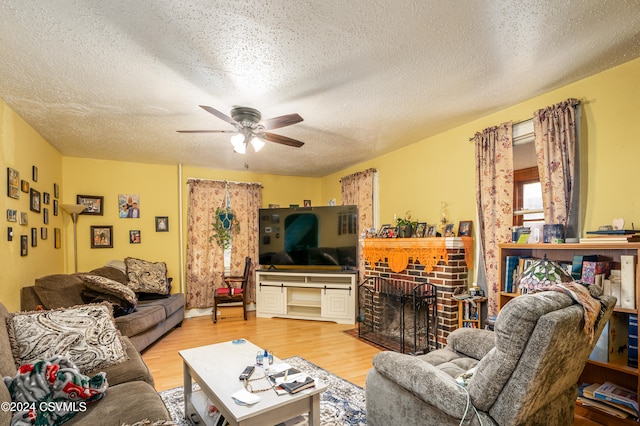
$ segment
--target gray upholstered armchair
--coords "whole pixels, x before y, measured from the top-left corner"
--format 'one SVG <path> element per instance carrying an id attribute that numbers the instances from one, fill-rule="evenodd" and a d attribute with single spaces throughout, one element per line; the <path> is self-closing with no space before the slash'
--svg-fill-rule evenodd
<path id="1" fill-rule="evenodd" d="M 565 294 L 553 290 L 520 296 L 504 306 L 497 318 L 494 331 L 466 328 L 456 330 L 449 335 L 446 347 L 420 356 L 413 356 L 392 352 L 382 352 L 376 355 L 366 381 L 366 398 L 367 424 L 373 426 L 396 424 L 409 425 L 458 425 L 466 414 L 464 425 L 572 425 L 577 389 L 577 381 L 604 325 L 612 313 L 616 298 L 609 296 L 601 296 L 602 310 L 596 323 L 593 342 L 584 329 L 584 309 Z M 475 367 L 475 371 L 465 389 L 457 383 L 455 378 Z"/>

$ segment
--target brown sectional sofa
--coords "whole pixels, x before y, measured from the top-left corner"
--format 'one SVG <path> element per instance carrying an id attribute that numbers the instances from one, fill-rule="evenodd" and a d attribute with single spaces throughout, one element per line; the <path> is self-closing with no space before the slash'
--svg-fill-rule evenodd
<path id="1" fill-rule="evenodd" d="M 115 318 L 116 326 L 122 335 L 128 337 L 136 350 L 142 351 L 173 328 L 181 325 L 184 315 L 185 298 L 181 292 L 167 295 L 139 294 L 138 301 L 134 311 Z M 86 284 L 79 274 L 56 274 L 38 278 L 33 286 L 29 286 L 21 288 L 21 310 L 28 311 L 39 309 L 56 309 L 89 303 L 83 296 L 83 292 L 87 291 Z M 119 262 L 93 270 L 91 274 L 99 275 L 120 282 L 126 283 L 128 277 Z"/>
<path id="2" fill-rule="evenodd" d="M 64 425 L 120 425 L 133 424 L 146 419 L 152 422 L 161 421 L 171 422 L 170 415 L 162 400 L 154 388 L 153 379 L 141 356 L 129 339 L 123 337 L 129 359 L 121 363 L 99 370 L 105 372 L 109 385 L 102 399 L 92 404 L 88 405 L 86 411 L 78 413 Z M 10 315 L 4 305 L 0 304 L 0 377 L 14 377 L 17 370 L 12 352 L 5 319 Z M 4 382 L 0 379 L 0 403 L 6 403 L 11 402 L 11 397 L 8 389 Z M 12 412 L 7 410 L 0 410 L 0 425 L 9 425 L 12 417 Z"/>

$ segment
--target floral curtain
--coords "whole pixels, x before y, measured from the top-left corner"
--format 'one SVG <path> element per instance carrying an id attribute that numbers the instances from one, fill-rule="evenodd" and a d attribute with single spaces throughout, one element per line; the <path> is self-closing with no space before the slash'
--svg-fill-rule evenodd
<path id="1" fill-rule="evenodd" d="M 372 168 L 340 178 L 341 186 L 342 205 L 354 205 L 358 206 L 358 219 L 359 233 L 374 226 L 373 209 L 374 211 L 374 177 L 378 171 Z"/>
<path id="2" fill-rule="evenodd" d="M 372 168 L 340 178 L 342 205 L 356 205 L 358 208 L 358 226 L 359 234 L 375 225 L 374 217 L 374 187 L 377 170 Z M 359 251 L 361 254 L 359 257 L 358 266 L 359 279 L 364 279 L 365 273 L 365 260 L 362 254 L 364 246 L 360 244 Z"/>
<path id="3" fill-rule="evenodd" d="M 261 193 L 262 187 L 260 183 L 229 183 L 230 204 L 240 224 L 240 232 L 233 236 L 230 270 L 230 275 L 235 276 L 241 276 L 244 269 L 245 257 L 251 257 L 253 266 L 252 271 L 258 263 L 259 209 L 262 205 Z M 251 273 L 247 288 L 247 293 L 250 301 L 255 301 L 255 290 L 254 275 Z"/>
<path id="4" fill-rule="evenodd" d="M 572 210 L 573 191 L 577 189 L 574 180 L 576 154 L 576 122 L 574 105 L 579 102 L 575 99 L 569 99 L 558 104 L 536 111 L 533 120 L 537 161 L 542 191 L 545 224 L 561 224 L 566 226 Z"/>
<path id="5" fill-rule="evenodd" d="M 240 223 L 240 232 L 233 236 L 230 270 L 231 275 L 242 275 L 245 256 L 251 257 L 255 266 L 257 261 L 258 251 L 258 210 L 261 206 L 261 185 L 254 183 L 240 183 L 221 181 L 189 179 L 188 183 L 189 187 L 187 223 L 186 308 L 204 308 L 213 306 L 214 289 L 223 286 L 224 266 L 224 251 L 214 242 L 210 241 L 212 223 L 215 221 L 215 208 L 226 206 L 228 193 L 230 205 Z M 250 300 L 256 300 L 253 286 L 248 287 Z"/>
<path id="6" fill-rule="evenodd" d="M 186 294 L 186 308 L 203 308 L 212 306 L 215 287 L 215 283 L 221 282 L 224 271 L 223 251 L 217 244 L 210 242 L 211 226 L 215 219 L 215 212 L 216 208 L 224 205 L 226 198 L 226 182 L 220 181 L 189 179 L 188 184 L 189 188 L 188 199 L 187 225 Z"/>
<path id="7" fill-rule="evenodd" d="M 483 272 L 486 277 L 489 315 L 495 315 L 498 311 L 499 278 L 498 273 L 498 244 L 511 241 L 511 229 L 513 222 L 513 190 L 514 186 L 513 173 L 512 123 L 508 122 L 477 133 L 474 137 L 476 164 L 476 198 L 479 221 L 480 250 L 481 260 L 479 268 L 484 264 Z"/>

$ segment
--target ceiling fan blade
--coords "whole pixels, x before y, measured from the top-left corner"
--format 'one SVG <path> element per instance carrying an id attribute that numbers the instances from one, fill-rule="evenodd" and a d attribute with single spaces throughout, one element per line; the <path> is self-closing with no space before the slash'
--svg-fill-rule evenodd
<path id="1" fill-rule="evenodd" d="M 201 108 L 215 116 L 230 124 L 234 125 L 235 127 L 239 127 L 239 125 L 234 119 L 223 113 L 211 107 L 203 105 L 200 105 Z"/>
<path id="2" fill-rule="evenodd" d="M 264 132 L 259 133 L 255 133 L 255 136 L 261 139 L 267 140 L 268 141 L 290 146 L 295 147 L 300 147 L 304 145 L 304 143 L 300 141 L 284 136 L 276 134 Z"/>
<path id="3" fill-rule="evenodd" d="M 260 124 L 265 128 L 263 129 L 269 130 L 289 126 L 303 121 L 302 117 L 296 113 L 290 114 L 272 118 L 261 121 Z"/>
<path id="4" fill-rule="evenodd" d="M 235 130 L 179 130 L 176 132 L 183 133 L 237 133 L 237 131 Z"/>

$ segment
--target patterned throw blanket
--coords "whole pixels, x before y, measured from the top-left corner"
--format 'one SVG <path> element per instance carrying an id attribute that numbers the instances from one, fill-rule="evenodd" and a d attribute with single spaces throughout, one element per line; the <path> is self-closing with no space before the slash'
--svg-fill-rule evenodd
<path id="1" fill-rule="evenodd" d="M 557 284 L 549 288 L 549 290 L 561 292 L 568 295 L 577 303 L 583 307 L 585 324 L 584 329 L 585 333 L 589 335 L 591 344 L 593 342 L 596 322 L 602 309 L 602 305 L 600 301 L 594 298 L 586 286 L 576 281 L 567 283 Z"/>
<path id="2" fill-rule="evenodd" d="M 105 373 L 101 372 L 90 378 L 82 374 L 74 364 L 62 356 L 54 356 L 48 359 L 29 364 L 22 365 L 14 378 L 5 377 L 4 381 L 10 392 L 12 399 L 12 409 L 14 413 L 10 426 L 45 425 L 59 425 L 70 419 L 79 412 L 87 411 L 87 404 L 100 400 L 103 396 L 108 385 Z"/>

